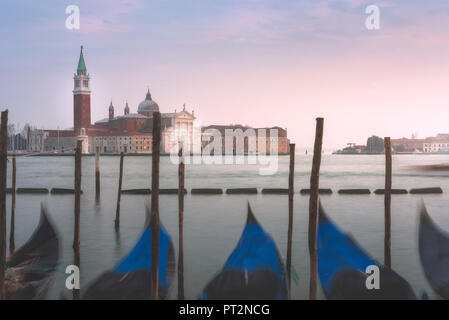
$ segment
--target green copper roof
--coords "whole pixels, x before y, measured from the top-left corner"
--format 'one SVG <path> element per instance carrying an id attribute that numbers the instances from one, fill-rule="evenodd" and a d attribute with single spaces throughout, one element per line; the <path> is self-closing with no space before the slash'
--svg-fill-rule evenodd
<path id="1" fill-rule="evenodd" d="M 85 71 L 87 70 L 86 67 L 83 55 L 83 46 L 81 46 L 81 51 L 78 65 L 77 70 L 80 71 Z"/>

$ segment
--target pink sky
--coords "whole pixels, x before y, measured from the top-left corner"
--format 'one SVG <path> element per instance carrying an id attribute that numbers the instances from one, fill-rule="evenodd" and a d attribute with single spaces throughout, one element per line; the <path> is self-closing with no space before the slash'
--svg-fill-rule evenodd
<path id="1" fill-rule="evenodd" d="M 124 2 L 116 1 L 108 8 L 80 1 L 81 13 L 85 12 L 85 24 L 79 32 L 70 32 L 61 27 L 65 15 L 60 16 L 57 6 L 40 8 L 44 22 L 32 28 L 26 28 L 34 19 L 15 21 L 1 16 L 0 34 L 6 37 L 0 66 L 9 77 L 0 79 L 1 104 L 10 107 L 12 121 L 53 128 L 72 126 L 72 78 L 77 62 L 80 44 L 84 44 L 87 68 L 92 77 L 92 119 L 97 120 L 107 116 L 107 108 L 111 99 L 120 114 L 127 99 L 133 113 L 149 87 L 162 112 L 170 112 L 186 103 L 205 125 L 239 123 L 254 126 L 280 126 L 288 129 L 289 135 L 299 148 L 313 146 L 315 116 L 325 117 L 325 149 L 341 148 L 348 142 L 364 143 L 369 135 L 400 137 L 416 132 L 422 137 L 449 131 L 449 91 L 447 87 L 449 83 L 449 6 L 441 0 L 427 6 L 416 1 L 399 4 L 393 1 L 378 2 L 381 12 L 381 30 L 370 31 L 364 28 L 366 1 L 288 1 L 281 3 L 273 1 L 231 1 L 227 4 L 205 3 L 196 6 L 182 1 L 171 3 L 157 1 L 150 3 L 134 0 Z"/>

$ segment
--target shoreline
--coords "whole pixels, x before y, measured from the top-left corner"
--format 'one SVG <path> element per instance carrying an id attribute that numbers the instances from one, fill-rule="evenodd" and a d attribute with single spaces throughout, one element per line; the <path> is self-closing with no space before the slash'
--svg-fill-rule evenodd
<path id="1" fill-rule="evenodd" d="M 69 156 L 73 157 L 76 153 L 7 153 L 8 157 L 12 156 L 21 157 L 48 157 Z M 125 153 L 126 156 L 152 156 L 152 153 Z M 120 153 L 100 153 L 100 156 L 120 156 Z M 231 156 L 246 156 L 244 157 L 253 156 L 260 156 L 258 155 L 247 155 L 249 154 L 239 155 L 234 154 Z M 83 158 L 85 156 L 95 156 L 95 153 L 89 153 L 85 154 L 82 154 Z M 170 155 L 171 154 L 167 153 L 162 154 L 161 152 L 160 156 L 163 157 L 169 157 Z M 202 156 L 202 154 L 192 154 L 189 156 Z M 289 154 L 276 154 L 279 156 L 289 156 Z M 226 154 L 221 155 L 226 157 Z M 269 156 L 269 154 L 266 155 Z"/>
<path id="2" fill-rule="evenodd" d="M 415 153 L 409 152 L 411 153 L 394 153 L 392 154 L 393 156 L 398 155 L 415 155 L 419 156 L 426 155 L 449 155 L 449 153 Z M 347 156 L 362 155 L 385 155 L 385 153 L 332 153 L 332 155 L 340 155 L 344 156 L 349 155 Z"/>

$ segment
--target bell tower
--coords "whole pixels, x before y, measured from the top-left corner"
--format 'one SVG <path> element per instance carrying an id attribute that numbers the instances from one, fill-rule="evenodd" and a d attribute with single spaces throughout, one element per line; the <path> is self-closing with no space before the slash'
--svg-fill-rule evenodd
<path id="1" fill-rule="evenodd" d="M 109 107 L 109 120 L 113 120 L 114 116 L 114 108 L 112 103 L 112 99 Z"/>
<path id="2" fill-rule="evenodd" d="M 126 100 L 126 104 L 124 110 L 124 115 L 129 115 L 130 111 L 130 109 L 128 105 L 128 103 Z"/>
<path id="3" fill-rule="evenodd" d="M 73 92 L 74 98 L 74 131 L 79 132 L 81 128 L 85 128 L 91 126 L 91 104 L 90 77 L 87 71 L 83 55 L 83 46 L 81 46 L 81 50 L 76 74 L 74 76 L 74 88 Z"/>

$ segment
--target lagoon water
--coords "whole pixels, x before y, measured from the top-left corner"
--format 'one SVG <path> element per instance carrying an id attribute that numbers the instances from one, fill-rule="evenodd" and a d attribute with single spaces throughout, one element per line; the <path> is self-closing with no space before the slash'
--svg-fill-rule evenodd
<path id="1" fill-rule="evenodd" d="M 274 239 L 285 262 L 287 243 L 288 197 L 284 195 L 211 195 L 190 195 L 190 188 L 207 187 L 231 188 L 242 187 L 272 188 L 287 188 L 289 156 L 280 156 L 278 173 L 270 176 L 259 175 L 259 165 L 186 165 L 186 185 L 189 192 L 185 198 L 184 241 L 184 269 L 186 299 L 196 299 L 206 284 L 220 269 L 238 241 L 246 219 L 246 201 L 250 202 L 259 221 Z M 81 209 L 81 291 L 89 282 L 114 265 L 133 247 L 144 225 L 145 204 L 150 197 L 143 195 L 122 195 L 120 233 L 114 232 L 114 222 L 118 180 L 119 156 L 102 156 L 101 161 L 101 197 L 98 203 L 95 199 L 95 157 L 83 157 Z M 333 189 L 334 194 L 320 196 L 328 214 L 340 227 L 354 236 L 363 248 L 379 261 L 383 262 L 384 197 L 380 195 L 339 195 L 335 192 L 341 188 L 368 188 L 372 190 L 384 187 L 384 155 L 323 155 L 319 187 Z M 427 164 L 449 163 L 449 155 L 393 155 L 393 188 L 441 187 L 444 193 L 440 195 L 392 195 L 392 267 L 410 282 L 417 295 L 427 292 L 431 298 L 437 298 L 428 285 L 422 270 L 417 249 L 417 202 L 423 198 L 431 216 L 443 228 L 449 231 L 449 173 L 415 173 L 403 170 L 403 166 Z M 71 292 L 65 288 L 65 267 L 73 263 L 73 195 L 28 195 L 18 194 L 16 200 L 16 247 L 22 245 L 30 236 L 39 221 L 40 202 L 46 202 L 61 237 L 61 255 L 60 266 L 48 298 L 59 299 L 61 294 L 71 298 Z M 296 157 L 292 270 L 292 299 L 307 299 L 309 265 L 307 244 L 308 196 L 300 195 L 299 189 L 308 188 L 312 156 L 298 155 Z M 73 188 L 74 157 L 17 157 L 17 187 Z M 151 156 L 125 157 L 123 189 L 150 188 Z M 177 195 L 160 195 L 160 220 L 171 234 L 177 258 L 178 226 Z M 177 166 L 172 164 L 169 157 L 161 157 L 160 188 L 177 188 Z M 177 279 L 175 275 L 170 297 L 176 298 Z M 8 230 L 11 198 L 7 195 Z M 8 188 L 11 183 L 11 167 L 8 163 Z"/>

